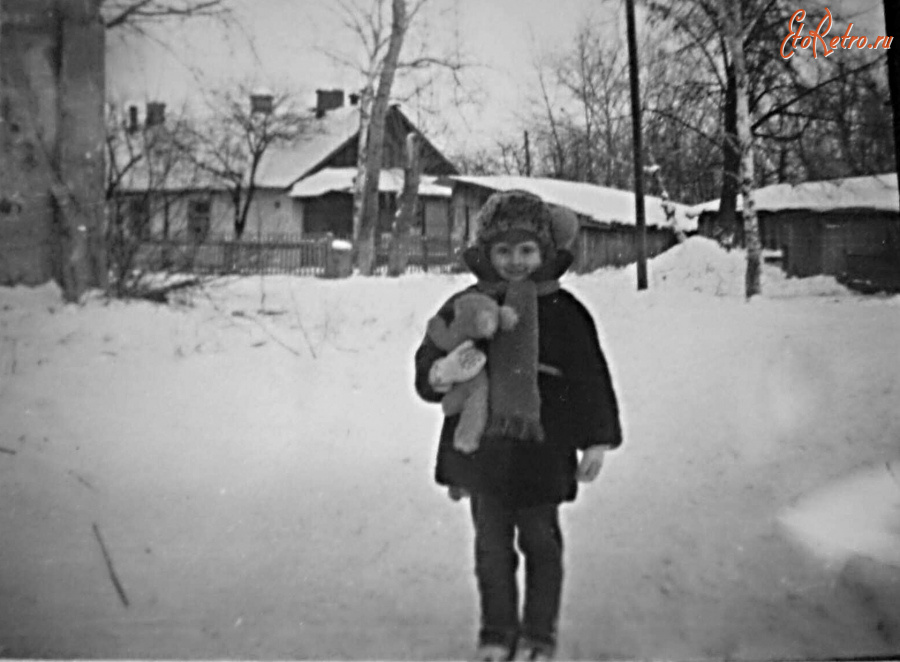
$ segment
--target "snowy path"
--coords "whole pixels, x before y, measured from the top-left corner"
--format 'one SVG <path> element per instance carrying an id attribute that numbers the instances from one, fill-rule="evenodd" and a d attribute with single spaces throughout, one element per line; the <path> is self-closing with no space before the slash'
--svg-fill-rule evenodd
<path id="1" fill-rule="evenodd" d="M 91 302 L 82 308 L 61 308 L 52 290 L 0 290 L 0 609 L 0 656 L 151 658 L 452 659 L 467 655 L 476 623 L 467 506 L 452 503 L 430 482 L 438 412 L 415 398 L 411 386 L 411 356 L 427 318 L 443 297 L 468 281 L 461 277 L 409 277 L 399 281 L 354 279 L 340 283 L 303 279 L 251 279 L 215 287 L 183 306 Z M 611 457 L 600 479 L 564 510 L 568 566 L 560 652 L 562 659 L 885 656 L 900 647 L 900 625 L 889 601 L 897 596 L 897 569 L 856 556 L 829 565 L 788 535 L 780 516 L 811 492 L 864 467 L 898 460 L 900 432 L 899 300 L 790 292 L 796 283 L 770 285 L 774 294 L 748 304 L 736 296 L 717 296 L 691 275 L 640 295 L 631 292 L 628 271 L 569 279 L 569 285 L 597 314 L 621 395 L 628 446 Z M 130 605 L 117 596 L 92 527 L 99 528 Z"/>

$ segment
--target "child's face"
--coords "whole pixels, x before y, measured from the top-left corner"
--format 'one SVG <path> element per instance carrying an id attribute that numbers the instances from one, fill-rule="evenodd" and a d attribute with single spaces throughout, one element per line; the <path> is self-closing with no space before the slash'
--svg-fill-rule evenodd
<path id="1" fill-rule="evenodd" d="M 514 282 L 524 281 L 542 265 L 542 257 L 539 243 L 532 239 L 510 239 L 508 240 L 500 240 L 491 244 L 489 256 L 492 265 L 500 277 L 507 281 Z"/>

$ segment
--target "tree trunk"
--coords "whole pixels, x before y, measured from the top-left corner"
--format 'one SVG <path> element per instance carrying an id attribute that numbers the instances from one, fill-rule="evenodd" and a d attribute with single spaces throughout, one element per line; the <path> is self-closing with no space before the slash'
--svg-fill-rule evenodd
<path id="1" fill-rule="evenodd" d="M 371 112 L 374 95 L 371 81 L 367 81 L 361 92 L 359 101 L 360 125 L 358 136 L 357 159 L 357 174 L 354 186 L 352 230 L 353 245 L 358 248 L 361 234 L 363 211 L 365 207 L 366 179 L 366 171 L 368 159 L 368 140 Z"/>
<path id="2" fill-rule="evenodd" d="M 742 212 L 744 223 L 744 234 L 747 253 L 747 265 L 745 281 L 745 296 L 749 299 L 761 292 L 761 247 L 758 223 L 753 196 L 754 158 L 749 110 L 749 92 L 741 34 L 742 24 L 740 4 L 727 0 L 720 0 L 725 28 L 727 46 L 731 54 L 735 75 L 736 109 L 736 127 L 741 158 L 740 177 L 740 191 L 743 198 Z"/>
<path id="3" fill-rule="evenodd" d="M 406 144 L 406 162 L 404 170 L 404 182 L 397 213 L 393 222 L 388 271 L 388 276 L 400 276 L 405 272 L 408 265 L 410 244 L 410 230 L 416 218 L 418 209 L 418 192 L 420 177 L 420 153 L 418 135 L 412 132 L 407 135 Z"/>
<path id="4" fill-rule="evenodd" d="M 900 48 L 890 48 L 887 53 L 888 76 L 893 114 L 893 126 L 895 157 L 895 169 L 900 168 Z M 885 34 L 900 36 L 900 4 L 895 0 L 884 0 Z"/>
<path id="5" fill-rule="evenodd" d="M 392 0 L 392 25 L 388 48 L 383 61 L 377 89 L 373 102 L 366 143 L 365 177 L 363 182 L 356 183 L 363 191 L 362 195 L 357 246 L 357 266 L 361 275 L 367 276 L 372 274 L 375 266 L 376 250 L 375 241 L 378 229 L 379 209 L 379 184 L 386 119 L 389 108 L 390 95 L 407 27 L 406 4 L 405 0 Z"/>
<path id="6" fill-rule="evenodd" d="M 737 121 L 737 85 L 733 55 L 732 62 L 726 65 L 726 87 L 723 111 L 723 124 L 724 136 L 722 145 L 723 153 L 722 183 L 720 195 L 719 216 L 719 227 L 724 234 L 729 247 L 738 240 L 738 232 L 736 215 L 737 199 L 740 183 L 741 152 L 738 135 Z"/>
<path id="7" fill-rule="evenodd" d="M 107 278 L 105 236 L 105 217 L 103 206 L 105 184 L 104 149 L 105 133 L 104 102 L 105 80 L 103 70 L 105 39 L 97 0 L 59 3 L 60 36 L 59 109 L 60 119 L 56 171 L 51 189 L 61 214 L 62 246 L 63 250 L 62 283 L 65 299 L 77 302 L 88 287 L 107 287 Z"/>

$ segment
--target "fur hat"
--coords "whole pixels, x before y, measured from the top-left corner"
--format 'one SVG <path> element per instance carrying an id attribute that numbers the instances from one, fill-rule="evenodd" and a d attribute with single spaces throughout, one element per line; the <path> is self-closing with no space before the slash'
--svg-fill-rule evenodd
<path id="1" fill-rule="evenodd" d="M 574 258 L 574 246 L 577 239 L 579 225 L 577 217 L 568 208 L 546 203 L 538 196 L 527 191 L 517 189 L 493 193 L 479 211 L 474 220 L 478 231 L 474 241 L 463 253 L 462 258 L 467 267 L 481 280 L 494 281 L 499 279 L 490 263 L 489 257 L 490 245 L 505 233 L 513 230 L 527 232 L 535 238 L 541 248 L 544 265 L 536 275 L 537 280 L 557 278 L 569 268 Z"/>
<path id="2" fill-rule="evenodd" d="M 478 213 L 476 220 L 478 231 L 476 242 L 486 248 L 503 235 L 514 230 L 526 232 L 533 236 L 538 243 L 545 259 L 551 259 L 555 254 L 556 247 L 552 231 L 553 220 L 550 210 L 540 197 L 523 190 L 511 190 L 491 195 Z"/>

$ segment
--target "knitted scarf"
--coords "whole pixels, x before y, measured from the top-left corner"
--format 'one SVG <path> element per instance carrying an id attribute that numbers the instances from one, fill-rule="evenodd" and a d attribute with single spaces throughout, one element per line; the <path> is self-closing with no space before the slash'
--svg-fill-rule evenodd
<path id="1" fill-rule="evenodd" d="M 531 280 L 519 282 L 497 282 L 479 281 L 477 287 L 486 293 L 503 297 L 502 303 L 515 309 L 518 314 L 518 322 L 512 330 L 499 332 L 491 341 L 488 348 L 489 400 L 489 417 L 484 436 L 488 438 L 502 438 L 526 441 L 543 441 L 544 434 L 540 421 L 540 397 L 537 384 L 538 366 L 538 336 L 537 297 L 559 289 L 559 280 L 553 279 L 537 283 Z"/>

